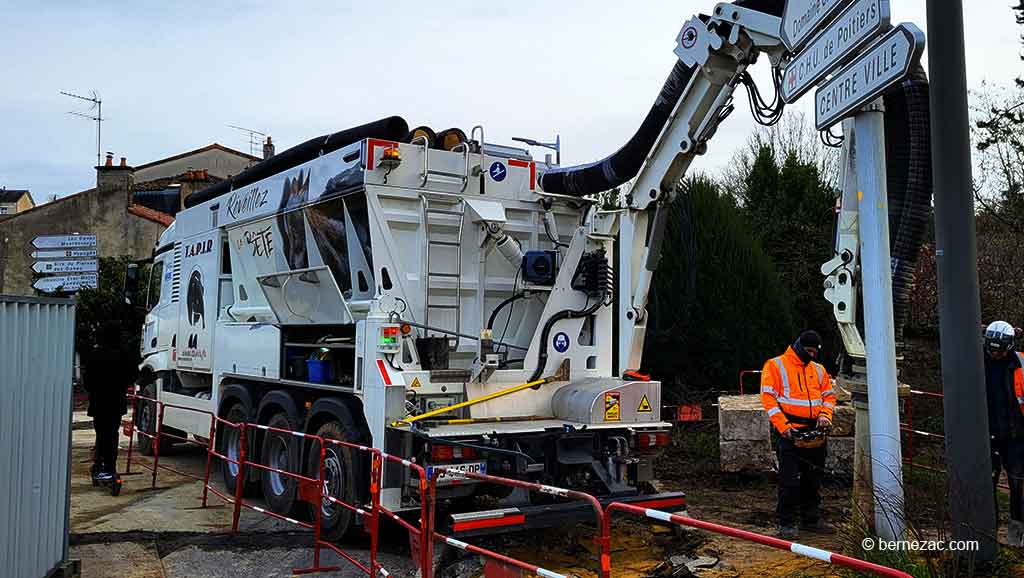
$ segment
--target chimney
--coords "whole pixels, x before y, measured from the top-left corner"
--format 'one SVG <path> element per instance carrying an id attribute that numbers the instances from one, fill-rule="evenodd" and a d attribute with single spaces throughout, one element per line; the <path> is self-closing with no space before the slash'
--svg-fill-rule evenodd
<path id="1" fill-rule="evenodd" d="M 267 136 L 266 140 L 263 146 L 263 159 L 266 160 L 275 155 L 275 148 L 271 137 Z"/>
<path id="2" fill-rule="evenodd" d="M 121 157 L 119 166 L 115 166 L 113 162 L 114 154 L 107 151 L 104 165 L 96 167 L 97 173 L 96 189 L 101 199 L 111 196 L 122 198 L 126 207 L 132 203 L 132 191 L 134 183 L 133 174 L 134 169 L 127 165 L 126 157 Z"/>
<path id="3" fill-rule="evenodd" d="M 206 188 L 212 184 L 209 174 L 208 169 L 194 170 L 190 168 L 180 178 L 179 200 L 180 204 L 179 210 L 184 210 L 184 200 L 190 195 L 195 192 Z"/>

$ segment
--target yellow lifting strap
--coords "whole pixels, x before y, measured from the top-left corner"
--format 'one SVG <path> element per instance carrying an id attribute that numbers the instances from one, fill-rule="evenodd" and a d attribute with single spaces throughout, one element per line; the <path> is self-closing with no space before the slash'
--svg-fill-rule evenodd
<path id="1" fill-rule="evenodd" d="M 523 390 L 533 388 L 556 381 L 565 381 L 568 376 L 568 364 L 564 361 L 554 375 L 494 392 L 474 399 L 429 411 L 415 416 L 410 416 L 392 423 L 392 427 L 398 427 L 411 424 L 417 421 L 448 413 L 460 409 L 516 393 Z"/>

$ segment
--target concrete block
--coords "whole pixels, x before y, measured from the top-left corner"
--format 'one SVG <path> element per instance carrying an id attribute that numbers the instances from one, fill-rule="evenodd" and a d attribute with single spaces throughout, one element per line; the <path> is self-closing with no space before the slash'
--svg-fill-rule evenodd
<path id="1" fill-rule="evenodd" d="M 760 395 L 745 395 L 741 396 L 722 396 L 718 398 L 719 408 L 719 425 L 720 441 L 768 441 L 770 434 L 770 421 L 760 402 Z"/>
<path id="2" fill-rule="evenodd" d="M 742 472 L 754 473 L 759 472 L 769 472 L 776 469 L 776 459 L 770 440 L 767 438 L 755 441 L 749 440 L 727 441 L 720 441 L 720 464 L 722 471 L 735 473 Z"/>
<path id="3" fill-rule="evenodd" d="M 852 477 L 854 468 L 854 437 L 830 437 L 828 440 L 828 446 L 825 466 L 827 474 L 844 477 Z"/>
<path id="4" fill-rule="evenodd" d="M 855 410 L 851 404 L 840 404 L 834 409 L 832 422 L 833 426 L 832 435 L 836 437 L 840 437 L 853 436 L 855 432 Z"/>

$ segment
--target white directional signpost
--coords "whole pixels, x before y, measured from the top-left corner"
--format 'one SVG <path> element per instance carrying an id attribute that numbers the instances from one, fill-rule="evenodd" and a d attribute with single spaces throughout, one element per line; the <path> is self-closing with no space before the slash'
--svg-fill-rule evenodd
<path id="1" fill-rule="evenodd" d="M 784 101 L 788 103 L 794 102 L 834 70 L 847 62 L 850 56 L 890 27 L 890 15 L 889 0 L 857 0 L 847 8 L 790 61 L 784 72 L 781 90 Z"/>
<path id="2" fill-rule="evenodd" d="M 860 54 L 844 69 L 836 73 L 818 89 L 815 98 L 815 109 L 816 125 L 819 130 L 825 130 L 882 95 L 889 87 L 905 78 L 924 50 L 925 40 L 923 32 L 912 24 L 903 23 L 888 33 L 880 40 Z"/>
<path id="3" fill-rule="evenodd" d="M 781 96 L 786 103 L 792 103 L 818 85 L 815 101 L 816 127 L 824 131 L 848 117 L 854 117 L 845 144 L 854 164 L 845 177 L 855 183 L 858 215 L 864 309 L 868 412 L 870 450 L 864 448 L 859 440 L 855 453 L 870 451 L 871 494 L 874 498 L 874 531 L 885 540 L 905 539 L 901 458 L 892 294 L 891 255 L 889 244 L 884 109 L 880 98 L 889 88 L 906 78 L 924 52 L 925 36 L 915 25 L 905 23 L 891 29 L 889 0 L 788 0 L 783 15 L 781 37 L 790 54 L 782 75 Z M 856 465 L 858 479 L 862 468 Z"/>
<path id="4" fill-rule="evenodd" d="M 51 293 L 60 290 L 66 292 L 75 292 L 83 288 L 96 288 L 98 285 L 98 276 L 94 273 L 72 276 L 66 275 L 45 277 L 38 279 L 33 283 L 33 287 L 38 290 Z"/>
<path id="5" fill-rule="evenodd" d="M 95 234 L 69 234 L 67 235 L 49 235 L 34 237 L 31 246 L 31 258 L 36 259 L 32 266 L 33 273 L 44 275 L 34 280 L 33 287 L 42 292 L 53 293 L 59 291 L 66 293 L 72 293 L 84 288 L 98 288 L 98 261 L 97 238 Z"/>
<path id="6" fill-rule="evenodd" d="M 97 237 L 93 234 L 81 234 L 79 235 L 53 235 L 39 236 L 33 239 L 32 246 L 37 249 L 58 249 L 95 247 L 97 244 Z"/>
<path id="7" fill-rule="evenodd" d="M 98 256 L 97 250 L 93 248 L 91 249 L 68 249 L 44 250 L 34 251 L 30 254 L 33 259 L 52 259 L 75 258 L 94 258 Z"/>
<path id="8" fill-rule="evenodd" d="M 783 14 L 782 39 L 787 49 L 793 52 L 802 47 L 804 43 L 818 33 L 837 11 L 850 4 L 852 0 L 788 0 Z"/>

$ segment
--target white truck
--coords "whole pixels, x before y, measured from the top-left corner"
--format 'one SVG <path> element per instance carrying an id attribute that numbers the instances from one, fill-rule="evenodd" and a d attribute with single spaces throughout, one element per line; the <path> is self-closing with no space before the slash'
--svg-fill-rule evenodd
<path id="1" fill-rule="evenodd" d="M 680 179 L 733 108 L 734 88 L 744 84 L 763 117 L 767 113 L 747 71 L 763 53 L 777 71 L 790 59 L 780 38 L 783 0 L 741 0 L 685 22 L 675 43 L 678 61 L 638 132 L 613 155 L 590 165 L 563 168 L 533 159 L 526 150 L 487 143 L 482 130 L 434 132 L 393 117 L 305 142 L 193 196 L 155 245 L 147 295 L 140 384 L 144 396 L 217 414 L 232 422 L 248 422 L 366 444 L 428 467 L 442 465 L 587 491 L 602 497 L 680 510 L 686 502 L 682 493 L 652 494 L 653 462 L 669 440 L 670 424 L 661 420 L 661 384 L 639 375 L 647 318 L 647 297 L 659 258 L 667 211 Z M 486 512 L 453 512 L 452 533 L 506 530 L 544 524 L 573 514 L 572 505 L 530 504 L 528 499 L 499 487 L 442 477 L 441 500 L 490 494 L 504 501 Z M 293 436 L 266 432 L 249 438 L 248 454 L 274 468 L 316 476 L 319 454 Z M 347 502 L 364 500 L 369 467 L 365 457 L 330 446 L 325 465 L 326 492 Z M 282 514 L 300 506 L 293 478 L 250 469 L 244 484 Z M 381 504 L 395 511 L 418 509 L 418 492 L 407 470 L 386 467 Z M 197 437 L 208 437 L 209 421 L 198 413 L 166 408 L 164 426 Z M 339 538 L 356 522 L 348 511 L 324 502 L 324 534 Z M 619 210 L 599 210 L 592 196 L 636 178 Z M 217 433 L 217 447 L 231 457 L 240 454 L 237 431 L 227 427 Z M 139 429 L 153 431 L 154 407 L 144 403 L 135 414 Z M 237 466 L 222 463 L 224 482 L 234 488 Z M 143 452 L 154 449 L 146 437 L 138 438 Z M 852 298 L 829 294 L 834 303 Z"/>

